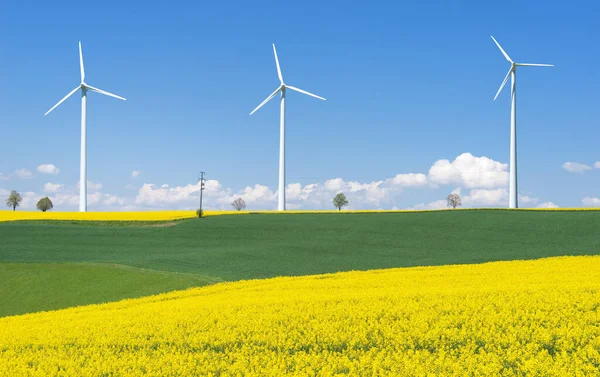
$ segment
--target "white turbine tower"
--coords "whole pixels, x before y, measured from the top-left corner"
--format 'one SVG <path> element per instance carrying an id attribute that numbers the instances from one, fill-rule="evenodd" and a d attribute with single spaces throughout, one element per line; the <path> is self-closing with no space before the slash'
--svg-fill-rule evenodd
<path id="1" fill-rule="evenodd" d="M 85 74 L 82 53 L 81 42 L 79 42 L 80 72 L 81 74 L 81 82 L 79 86 L 74 89 L 49 110 L 45 115 L 49 113 L 57 107 L 64 101 L 80 89 L 82 93 L 81 131 L 81 144 L 80 167 L 80 181 L 79 185 L 80 191 L 80 195 L 79 212 L 87 212 L 87 176 L 86 153 L 86 94 L 88 90 L 123 100 L 127 100 L 124 98 L 91 86 L 85 83 Z"/>
<path id="2" fill-rule="evenodd" d="M 273 48 L 278 75 L 280 82 L 280 86 L 256 108 L 249 114 L 251 115 L 273 98 L 281 91 L 280 104 L 280 146 L 279 169 L 278 209 L 280 211 L 285 211 L 286 207 L 285 196 L 285 99 L 286 89 L 290 89 L 322 100 L 326 100 L 324 98 L 284 83 L 276 51 L 275 45 L 273 43 Z"/>
<path id="3" fill-rule="evenodd" d="M 517 175 L 517 161 L 516 138 L 516 68 L 519 66 L 546 67 L 551 67 L 554 65 L 543 64 L 515 63 L 502 48 L 493 36 L 491 37 L 506 59 L 512 64 L 493 100 L 497 100 L 496 99 L 511 76 L 511 127 L 510 150 L 510 172 L 509 195 L 509 208 L 518 208 Z"/>

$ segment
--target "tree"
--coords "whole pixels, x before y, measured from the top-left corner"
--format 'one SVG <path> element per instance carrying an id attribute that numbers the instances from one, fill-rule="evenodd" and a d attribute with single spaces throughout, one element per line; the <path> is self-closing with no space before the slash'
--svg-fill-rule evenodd
<path id="1" fill-rule="evenodd" d="M 457 207 L 462 205 L 461 197 L 456 193 L 451 193 L 453 194 L 448 195 L 447 200 L 447 205 L 448 207 L 452 207 L 454 209 Z"/>
<path id="2" fill-rule="evenodd" d="M 20 195 L 17 191 L 13 190 L 6 201 L 6 205 L 13 208 L 14 212 L 19 205 L 22 200 L 22 198 Z"/>
<path id="3" fill-rule="evenodd" d="M 240 211 L 246 208 L 246 204 L 243 198 L 236 198 L 231 204 L 236 210 Z"/>
<path id="4" fill-rule="evenodd" d="M 196 212 L 196 215 L 200 218 L 202 218 L 204 214 L 204 211 L 202 209 L 198 209 Z"/>
<path id="5" fill-rule="evenodd" d="M 37 208 L 43 212 L 45 212 L 52 209 L 53 207 L 53 205 L 51 201 L 48 197 L 43 197 L 45 198 L 40 199 L 37 204 Z"/>
<path id="6" fill-rule="evenodd" d="M 341 208 L 348 205 L 349 203 L 346 197 L 343 193 L 338 193 L 333 200 L 333 203 L 336 208 L 338 208 L 338 210 L 341 210 Z"/>

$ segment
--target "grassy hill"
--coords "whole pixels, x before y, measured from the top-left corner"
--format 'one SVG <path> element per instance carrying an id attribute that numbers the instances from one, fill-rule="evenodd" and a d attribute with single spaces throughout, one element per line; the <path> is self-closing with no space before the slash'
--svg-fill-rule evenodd
<path id="1" fill-rule="evenodd" d="M 173 290 L 220 280 L 234 280 L 411 266 L 474 263 L 498 260 L 529 259 L 551 256 L 597 254 L 600 247 L 600 211 L 576 212 L 478 211 L 474 210 L 421 213 L 360 214 L 343 215 L 325 214 L 219 216 L 200 219 L 183 220 L 160 227 L 147 225 L 58 222 L 33 221 L 0 223 L 0 261 L 3 271 L 11 270 L 11 278 L 3 279 L 3 291 L 0 295 L 0 315 L 71 306 L 78 303 L 102 302 Z M 94 270 L 88 273 L 73 273 L 82 266 Z M 9 295 L 19 289 L 28 291 L 28 295 Z M 86 292 L 66 288 L 67 287 L 90 287 Z M 136 269 L 125 269 L 118 266 L 128 266 Z M 45 305 L 35 306 L 44 300 Z"/>

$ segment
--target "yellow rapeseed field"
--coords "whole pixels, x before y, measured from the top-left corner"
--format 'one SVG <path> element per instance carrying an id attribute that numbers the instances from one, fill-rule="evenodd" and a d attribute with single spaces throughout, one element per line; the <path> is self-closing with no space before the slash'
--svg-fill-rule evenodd
<path id="1" fill-rule="evenodd" d="M 5 221 L 28 220 L 59 220 L 82 221 L 166 221 L 183 219 L 196 217 L 196 211 L 190 210 L 150 211 L 128 212 L 57 212 L 51 211 L 47 212 L 33 211 L 18 211 L 0 210 L 0 222 Z M 204 216 L 212 216 L 233 213 L 243 213 L 235 211 L 205 211 Z"/>
<path id="2" fill-rule="evenodd" d="M 532 261 L 497 262 L 484 264 L 381 270 L 225 283 L 138 299 L 0 319 L 0 376 L 341 376 L 600 376 L 600 256 L 551 258 Z"/>
<path id="3" fill-rule="evenodd" d="M 0 210 L 0 222 L 6 221 L 29 220 L 57 220 L 80 221 L 167 221 L 191 218 L 196 217 L 196 212 L 192 210 L 139 211 L 135 212 L 60 212 L 48 211 L 50 212 Z M 208 210 L 204 212 L 204 216 L 208 217 L 210 216 L 240 214 L 328 214 L 383 213 L 407 213 L 430 212 L 444 211 L 448 209 L 440 210 L 344 210 L 340 211 L 336 210 L 290 210 L 283 212 L 271 210 L 272 211 L 238 211 Z M 600 208 L 521 208 L 517 209 L 495 208 L 465 208 L 463 209 L 455 209 L 455 211 L 463 210 L 490 210 L 521 211 L 599 211 Z"/>

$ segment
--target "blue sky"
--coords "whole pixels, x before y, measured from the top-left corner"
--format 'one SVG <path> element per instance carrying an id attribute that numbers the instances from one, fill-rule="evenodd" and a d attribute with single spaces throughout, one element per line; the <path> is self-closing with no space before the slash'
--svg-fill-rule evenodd
<path id="1" fill-rule="evenodd" d="M 287 95 L 287 184 L 299 183 L 289 193 L 291 208 L 329 208 L 335 190 L 348 193 L 353 208 L 431 208 L 453 190 L 460 190 L 467 206 L 506 206 L 510 121 L 509 89 L 492 100 L 509 66 L 490 38 L 491 33 L 516 61 L 555 64 L 553 68 L 522 68 L 518 80 L 518 122 L 519 190 L 522 207 L 551 202 L 561 207 L 600 206 L 600 169 L 594 168 L 600 137 L 598 95 L 600 84 L 600 28 L 596 27 L 600 4 L 589 2 L 568 5 L 534 1 L 492 5 L 479 2 L 447 2 L 443 5 L 419 2 L 379 2 L 360 6 L 345 2 L 178 2 L 140 5 L 107 1 L 92 3 L 70 2 L 35 4 L 13 2 L 4 5 L 0 21 L 0 127 L 4 138 L 0 152 L 0 197 L 13 189 L 28 194 L 22 208 L 32 208 L 39 197 L 50 195 L 57 210 L 76 210 L 79 173 L 80 99 L 75 95 L 46 117 L 42 115 L 79 83 L 77 42 L 82 40 L 87 83 L 127 98 L 127 103 L 93 93 L 88 96 L 88 179 L 98 186 L 91 191 L 90 209 L 192 208 L 196 204 L 198 171 L 205 170 L 210 181 L 206 205 L 223 209 L 234 196 L 245 197 L 249 208 L 276 208 L 279 136 L 279 105 L 275 99 L 251 117 L 247 114 L 278 86 L 271 42 L 276 44 L 285 82 L 328 98 L 325 102 L 295 93 Z M 429 172 L 439 159 L 453 161 L 463 154 L 459 162 Z M 49 163 L 61 170 L 56 174 L 44 174 L 36 168 Z M 403 177 L 393 180 L 398 174 L 423 174 Z"/>

